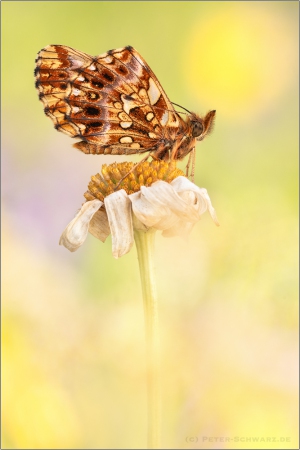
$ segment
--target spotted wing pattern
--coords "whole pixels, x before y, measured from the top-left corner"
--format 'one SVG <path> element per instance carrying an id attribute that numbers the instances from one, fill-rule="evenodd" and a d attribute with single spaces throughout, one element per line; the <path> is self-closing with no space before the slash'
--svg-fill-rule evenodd
<path id="1" fill-rule="evenodd" d="M 130 46 L 109 51 L 99 56 L 94 57 L 66 46 L 58 45 L 50 45 L 40 51 L 36 60 L 36 86 L 46 114 L 54 121 L 55 128 L 73 137 L 82 139 L 74 145 L 85 153 L 110 154 L 125 154 L 160 151 L 171 148 L 186 125 L 182 118 L 177 114 L 153 72 L 137 51 Z"/>

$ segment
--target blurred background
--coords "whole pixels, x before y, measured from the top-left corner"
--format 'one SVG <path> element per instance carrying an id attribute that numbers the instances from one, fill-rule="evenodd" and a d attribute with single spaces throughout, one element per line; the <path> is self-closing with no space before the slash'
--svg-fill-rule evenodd
<path id="1" fill-rule="evenodd" d="M 208 214 L 196 225 L 187 241 L 156 237 L 156 262 L 161 334 L 163 405 L 162 448 L 247 449 L 298 449 L 298 332 L 298 32 L 298 1 L 242 2 L 6 2 L 2 3 L 2 258 L 3 267 L 2 341 L 2 448 L 18 449 L 67 448 L 146 448 L 146 394 L 143 309 L 136 250 L 118 260 L 112 258 L 110 237 L 104 245 L 91 236 L 77 252 L 72 254 L 58 244 L 59 237 L 82 203 L 90 176 L 99 172 L 102 164 L 126 158 L 86 155 L 72 148 L 73 139 L 54 130 L 51 120 L 45 116 L 34 85 L 34 61 L 39 50 L 49 44 L 63 44 L 93 55 L 127 45 L 133 45 L 150 65 L 171 100 L 201 114 L 217 109 L 215 129 L 211 136 L 197 146 L 196 184 L 207 189 L 222 225 L 217 229 Z"/>

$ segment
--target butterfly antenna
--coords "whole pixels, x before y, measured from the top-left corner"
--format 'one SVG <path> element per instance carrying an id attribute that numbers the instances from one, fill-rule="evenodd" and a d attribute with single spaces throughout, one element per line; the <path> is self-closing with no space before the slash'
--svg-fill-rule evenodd
<path id="1" fill-rule="evenodd" d="M 190 114 L 192 114 L 190 111 L 180 105 L 177 104 L 173 102 L 171 102 L 172 104 L 177 106 L 183 109 L 189 113 Z"/>
<path id="2" fill-rule="evenodd" d="M 151 105 L 153 109 L 155 109 L 165 111 L 174 112 L 174 110 L 170 110 L 165 108 L 160 107 L 153 105 Z M 177 112 L 181 114 L 186 114 L 186 113 L 178 111 L 175 110 Z"/>

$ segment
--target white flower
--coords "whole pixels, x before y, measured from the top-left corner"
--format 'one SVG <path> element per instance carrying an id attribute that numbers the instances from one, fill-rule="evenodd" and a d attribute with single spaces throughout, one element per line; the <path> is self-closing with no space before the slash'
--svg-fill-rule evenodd
<path id="1" fill-rule="evenodd" d="M 89 232 L 94 236 L 104 242 L 108 235 L 112 233 L 112 252 L 114 257 L 118 258 L 129 252 L 134 242 L 134 228 L 145 231 L 151 228 L 162 231 L 162 235 L 166 237 L 188 235 L 194 225 L 207 209 L 216 225 L 219 225 L 217 218 L 206 189 L 200 188 L 183 176 L 179 176 L 169 183 L 162 181 L 156 181 L 150 187 L 141 186 L 139 191 L 128 195 L 124 189 L 116 191 L 104 198 L 104 202 L 97 200 L 87 201 L 64 231 L 59 243 L 71 251 L 77 250 L 84 242 Z"/>

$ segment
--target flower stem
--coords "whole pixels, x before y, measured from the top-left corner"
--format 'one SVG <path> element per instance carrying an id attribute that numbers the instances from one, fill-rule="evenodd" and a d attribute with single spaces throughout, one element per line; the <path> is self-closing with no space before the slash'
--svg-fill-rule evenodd
<path id="1" fill-rule="evenodd" d="M 155 449 L 160 448 L 160 386 L 159 353 L 158 322 L 158 313 L 155 275 L 153 263 L 153 258 L 155 231 L 151 230 L 146 232 L 135 230 L 135 241 L 137 249 L 141 280 L 144 305 L 146 336 L 147 370 L 148 411 L 148 449 Z"/>

